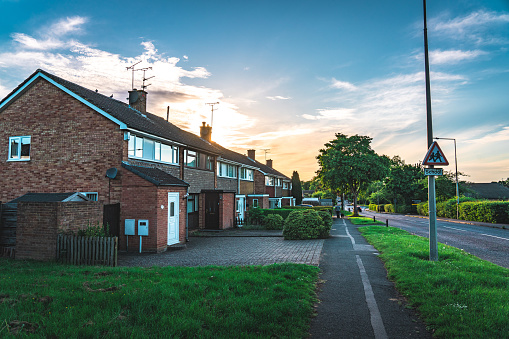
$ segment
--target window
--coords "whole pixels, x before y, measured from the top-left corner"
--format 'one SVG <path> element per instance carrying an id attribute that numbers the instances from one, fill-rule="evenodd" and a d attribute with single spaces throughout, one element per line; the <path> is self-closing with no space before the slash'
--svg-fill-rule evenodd
<path id="1" fill-rule="evenodd" d="M 199 203 L 198 205 L 199 197 L 198 199 L 199 195 L 197 194 L 190 194 L 187 199 L 187 213 L 191 213 L 196 212 L 199 210 Z"/>
<path id="2" fill-rule="evenodd" d="M 237 177 L 237 167 L 233 165 L 224 163 L 218 162 L 218 176 L 222 177 L 235 178 Z"/>
<path id="3" fill-rule="evenodd" d="M 148 138 L 145 138 L 134 135 L 131 134 L 128 144 L 128 154 L 129 156 L 143 159 L 159 161 L 168 163 L 177 164 L 178 162 L 178 147 L 165 144 L 158 142 Z"/>
<path id="4" fill-rule="evenodd" d="M 274 186 L 274 177 L 269 177 L 267 176 L 265 177 L 266 181 L 266 186 Z"/>
<path id="5" fill-rule="evenodd" d="M 190 150 L 186 150 L 185 155 L 185 165 L 191 167 L 199 167 L 199 153 Z"/>
<path id="6" fill-rule="evenodd" d="M 207 155 L 206 158 L 206 169 L 211 170 L 215 169 L 214 168 L 214 157 Z"/>
<path id="7" fill-rule="evenodd" d="M 13 161 L 26 161 L 30 160 L 30 154 L 31 136 L 20 136 L 16 137 L 9 137 L 9 156 L 8 160 Z"/>
<path id="8" fill-rule="evenodd" d="M 253 208 L 258 208 L 259 207 L 258 200 L 259 199 L 253 199 Z"/>
<path id="9" fill-rule="evenodd" d="M 288 182 L 283 182 L 283 189 L 288 189 Z"/>
<path id="10" fill-rule="evenodd" d="M 280 187 L 282 184 L 282 179 L 278 178 L 275 179 L 276 186 Z"/>
<path id="11" fill-rule="evenodd" d="M 253 181 L 253 170 L 251 169 L 244 168 L 240 168 L 240 177 L 241 179 L 246 180 Z"/>

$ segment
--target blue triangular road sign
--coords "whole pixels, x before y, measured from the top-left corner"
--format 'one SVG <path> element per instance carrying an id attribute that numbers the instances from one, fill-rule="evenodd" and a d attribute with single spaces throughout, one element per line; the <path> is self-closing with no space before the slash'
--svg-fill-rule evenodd
<path id="1" fill-rule="evenodd" d="M 422 165 L 428 165 L 445 166 L 449 165 L 449 163 L 445 156 L 443 152 L 436 141 L 434 142 L 433 142 L 428 151 L 422 163 Z"/>

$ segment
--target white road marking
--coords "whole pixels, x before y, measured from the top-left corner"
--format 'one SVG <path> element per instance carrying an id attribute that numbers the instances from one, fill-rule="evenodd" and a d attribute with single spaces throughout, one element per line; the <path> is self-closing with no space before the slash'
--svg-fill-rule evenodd
<path id="1" fill-rule="evenodd" d="M 480 233 L 476 233 L 479 235 L 488 236 L 486 237 L 491 237 L 495 238 L 509 241 L 509 239 L 507 238 L 496 236 L 488 234 Z M 457 228 L 446 226 L 441 226 L 444 228 L 456 230 L 466 232 L 470 232 L 475 233 L 477 232 L 468 231 L 470 230 L 465 230 Z"/>
<path id="2" fill-rule="evenodd" d="M 350 239 L 353 245 L 355 245 L 356 244 L 354 239 L 350 234 L 347 227 L 346 228 L 346 224 L 345 220 L 343 220 L 343 224 L 345 227 L 345 228 L 347 235 Z"/>
<path id="3" fill-rule="evenodd" d="M 370 314 L 370 319 L 371 323 L 376 339 L 384 339 L 388 338 L 381 316 L 381 315 L 376 302 L 373 291 L 363 264 L 361 259 L 358 254 L 356 257 L 361 276 L 362 281 L 365 293 L 366 300 Z"/>

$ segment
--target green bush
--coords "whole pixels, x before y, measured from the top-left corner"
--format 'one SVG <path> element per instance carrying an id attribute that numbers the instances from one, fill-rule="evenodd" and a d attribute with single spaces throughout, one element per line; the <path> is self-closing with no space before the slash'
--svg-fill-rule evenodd
<path id="1" fill-rule="evenodd" d="M 422 202 L 417 205 L 417 211 L 419 215 L 427 216 L 429 215 L 428 202 Z"/>
<path id="2" fill-rule="evenodd" d="M 460 203 L 460 219 L 465 220 L 482 222 L 495 223 L 509 223 L 509 202 L 499 201 L 468 201 L 466 202 Z"/>
<path id="3" fill-rule="evenodd" d="M 247 217 L 249 221 L 249 223 L 254 224 L 258 224 L 262 222 L 264 216 L 263 213 L 263 209 L 255 207 L 248 210 L 247 215 Z"/>
<path id="4" fill-rule="evenodd" d="M 93 226 L 89 223 L 87 228 L 85 229 L 78 230 L 77 234 L 78 236 L 93 237 L 105 237 L 109 236 L 109 224 L 106 224 L 106 226 L 97 223 L 96 226 Z"/>
<path id="5" fill-rule="evenodd" d="M 385 204 L 384 207 L 384 211 L 390 213 L 395 213 L 395 209 L 393 204 Z"/>
<path id="6" fill-rule="evenodd" d="M 295 210 L 291 212 L 285 221 L 283 232 L 284 240 L 297 240 L 314 239 L 318 238 L 326 233 L 327 226 L 325 226 L 321 216 L 316 211 L 309 209 L 305 210 Z"/>
<path id="7" fill-rule="evenodd" d="M 369 207 L 368 205 L 369 210 L 373 211 L 377 211 L 377 207 L 379 207 L 375 204 L 369 204 Z"/>
<path id="8" fill-rule="evenodd" d="M 417 213 L 416 207 L 412 205 L 397 205 L 396 208 L 396 213 L 403 214 L 413 214 Z"/>
<path id="9" fill-rule="evenodd" d="M 319 216 L 322 218 L 323 224 L 319 231 L 319 238 L 328 238 L 330 234 L 330 231 L 332 227 L 333 220 L 331 215 L 330 215 L 328 211 L 327 211 L 321 210 L 323 211 L 318 211 Z"/>
<path id="10" fill-rule="evenodd" d="M 278 214 L 268 214 L 270 215 L 265 216 L 263 220 L 263 223 L 266 229 L 271 230 L 282 230 L 284 226 L 284 220 L 282 216 Z"/>

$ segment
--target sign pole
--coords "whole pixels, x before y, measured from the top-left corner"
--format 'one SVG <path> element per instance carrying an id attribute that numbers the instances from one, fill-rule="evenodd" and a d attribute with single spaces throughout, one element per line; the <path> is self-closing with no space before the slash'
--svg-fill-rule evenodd
<path id="1" fill-rule="evenodd" d="M 436 228 L 436 207 L 435 184 L 435 177 L 431 175 L 428 178 L 428 196 L 429 218 L 429 257 L 430 261 L 438 261 L 437 231 Z M 424 18 L 424 36 L 425 68 L 426 90 L 427 125 L 427 140 L 428 148 L 432 146 L 433 140 L 432 119 L 430 86 L 430 75 L 429 66 L 428 47 L 427 30 L 426 7 L 426 0 L 423 0 Z M 430 164 L 429 168 L 433 168 L 434 166 Z"/>

